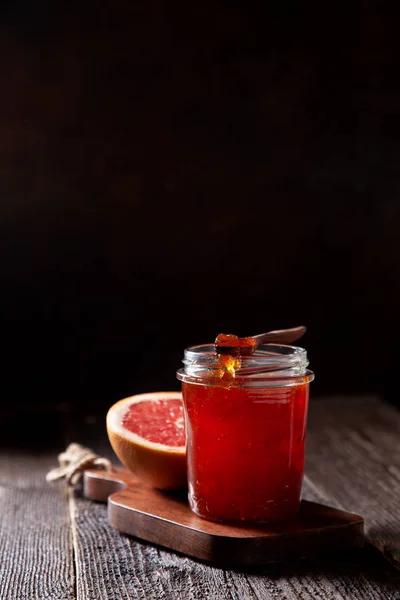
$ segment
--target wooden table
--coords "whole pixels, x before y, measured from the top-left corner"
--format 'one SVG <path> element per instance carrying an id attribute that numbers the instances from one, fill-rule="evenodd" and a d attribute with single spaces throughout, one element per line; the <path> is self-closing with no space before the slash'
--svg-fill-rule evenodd
<path id="1" fill-rule="evenodd" d="M 85 442 L 104 454 L 105 435 L 102 423 L 90 422 L 80 428 L 71 427 L 55 451 L 36 453 L 19 450 L 2 450 L 0 456 L 0 506 L 1 524 L 0 547 L 0 600 L 28 599 L 65 600 L 141 599 L 152 600 L 228 600 L 334 600 L 338 599 L 367 600 L 400 600 L 400 543 L 400 412 L 373 397 L 315 399 L 311 406 L 304 490 L 304 498 L 321 501 L 365 516 L 368 543 L 364 549 L 290 564 L 278 564 L 250 570 L 227 570 L 211 567 L 120 534 L 108 525 L 105 505 L 87 501 L 76 491 L 67 493 L 62 485 L 50 485 L 45 482 L 45 473 L 56 464 L 57 451 L 63 450 L 67 441 Z"/>

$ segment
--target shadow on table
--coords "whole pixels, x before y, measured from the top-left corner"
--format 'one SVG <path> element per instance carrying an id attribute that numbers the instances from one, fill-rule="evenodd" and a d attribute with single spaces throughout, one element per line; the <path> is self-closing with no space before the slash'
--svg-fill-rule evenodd
<path id="1" fill-rule="evenodd" d="M 368 542 L 364 548 L 329 554 L 313 559 L 307 559 L 282 563 L 277 563 L 249 569 L 235 569 L 236 572 L 245 572 L 254 576 L 267 576 L 273 579 L 278 578 L 287 578 L 303 576 L 310 576 L 315 579 L 322 578 L 328 579 L 357 578 L 364 577 L 370 581 L 381 583 L 396 583 L 399 587 L 399 596 L 393 600 L 400 600 L 400 572 L 384 558 L 377 548 Z"/>
<path id="2" fill-rule="evenodd" d="M 368 529 L 368 538 L 373 541 L 374 546 L 398 569 L 400 569 L 400 528 L 398 523 L 387 523 L 386 526 L 375 526 Z M 400 575 L 400 570 L 399 571 L 399 577 Z"/>

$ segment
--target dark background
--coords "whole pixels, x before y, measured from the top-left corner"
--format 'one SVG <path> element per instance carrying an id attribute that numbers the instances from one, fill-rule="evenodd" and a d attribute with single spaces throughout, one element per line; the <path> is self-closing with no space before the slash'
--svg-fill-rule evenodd
<path id="1" fill-rule="evenodd" d="M 64 3 L 18 1 L 2 3 L 0 10 L 0 262 L 2 367 L 0 383 L 3 411 L 58 409 L 101 412 L 119 398 L 141 391 L 179 388 L 175 377 L 185 346 L 212 341 L 220 331 L 245 335 L 306 323 L 309 331 L 303 341 L 316 374 L 313 395 L 339 393 L 377 393 L 398 404 L 397 386 L 399 281 L 400 87 L 397 19 L 382 3 L 252 2 L 247 3 L 134 1 Z"/>

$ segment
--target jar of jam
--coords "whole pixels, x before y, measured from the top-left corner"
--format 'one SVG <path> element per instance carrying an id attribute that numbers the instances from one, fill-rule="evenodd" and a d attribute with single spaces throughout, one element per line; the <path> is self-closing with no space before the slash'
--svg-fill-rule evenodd
<path id="1" fill-rule="evenodd" d="M 307 352 L 300 347 L 271 344 L 258 347 L 252 355 L 241 358 L 233 377 L 226 378 L 213 345 L 201 345 L 188 348 L 184 353 L 184 367 L 177 372 L 177 377 L 181 381 L 186 422 L 189 500 L 190 507 L 198 516 L 215 521 L 252 522 L 265 522 L 289 519 L 295 515 L 299 509 L 304 468 L 304 457 L 309 391 L 309 385 L 315 376 L 308 370 Z"/>

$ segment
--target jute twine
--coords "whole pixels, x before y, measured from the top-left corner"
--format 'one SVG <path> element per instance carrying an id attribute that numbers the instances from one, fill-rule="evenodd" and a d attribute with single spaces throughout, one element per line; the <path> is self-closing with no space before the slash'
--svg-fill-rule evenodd
<path id="1" fill-rule="evenodd" d="M 67 449 L 58 456 L 59 466 L 51 470 L 46 476 L 47 482 L 52 482 L 57 480 L 64 479 L 67 485 L 71 487 L 75 486 L 83 478 L 83 473 L 86 469 L 95 468 L 100 468 L 111 471 L 111 462 L 107 459 L 99 456 L 90 449 L 77 443 L 71 443 Z"/>

